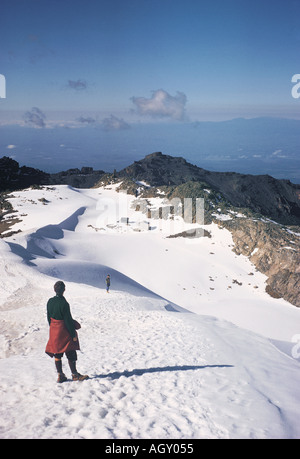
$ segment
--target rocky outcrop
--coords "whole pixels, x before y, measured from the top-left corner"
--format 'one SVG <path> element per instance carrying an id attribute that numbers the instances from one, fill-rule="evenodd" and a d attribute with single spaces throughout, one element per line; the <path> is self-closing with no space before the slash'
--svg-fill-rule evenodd
<path id="1" fill-rule="evenodd" d="M 173 157 L 157 152 L 147 156 L 142 160 L 136 161 L 130 166 L 122 170 L 117 174 L 119 178 L 125 177 L 147 182 L 153 186 L 161 186 L 165 185 L 176 186 L 190 181 L 203 182 L 209 187 L 218 192 L 232 205 L 238 207 L 247 207 L 252 210 L 283 224 L 294 225 L 300 225 L 300 185 L 293 184 L 288 180 L 279 180 L 267 175 L 249 175 L 230 172 L 212 172 L 198 167 L 189 163 L 183 158 L 177 157 Z"/>
<path id="2" fill-rule="evenodd" d="M 76 188 L 90 188 L 94 186 L 101 178 L 105 173 L 103 170 L 95 170 L 91 167 L 83 167 L 80 169 L 76 168 L 63 171 L 58 173 L 50 174 L 49 181 L 49 185 L 62 184 L 66 184 L 72 186 Z"/>
<path id="3" fill-rule="evenodd" d="M 139 181 L 145 181 L 153 186 L 172 185 L 177 185 L 189 181 L 196 181 L 201 180 L 201 175 L 205 173 L 204 169 L 201 169 L 188 163 L 184 158 L 164 155 L 160 152 L 156 152 L 148 155 L 143 159 L 139 161 L 134 161 L 136 162 L 117 173 L 118 177 L 128 177 Z"/>
<path id="4" fill-rule="evenodd" d="M 257 220 L 252 218 L 235 218 L 230 220 L 219 221 L 218 224 L 226 228 L 231 232 L 235 246 L 233 250 L 238 254 L 242 254 L 248 257 L 258 270 L 268 276 L 266 288 L 267 293 L 276 298 L 282 298 L 300 308 L 300 226 L 293 231 L 278 224 L 261 219 Z"/>
<path id="5" fill-rule="evenodd" d="M 20 167 L 18 162 L 8 157 L 4 156 L 5 157 L 0 158 L 0 192 L 5 191 L 13 191 L 19 189 L 23 189 L 33 185 L 38 185 L 46 183 L 49 179 L 49 174 L 46 173 L 37 169 L 25 166 Z"/>
<path id="6" fill-rule="evenodd" d="M 95 185 L 105 173 L 103 170 L 95 170 L 91 167 L 83 167 L 80 169 L 76 168 L 56 173 L 50 174 L 37 169 L 25 166 L 20 167 L 18 162 L 8 157 L 5 156 L 0 159 L 0 192 L 5 191 L 13 191 L 19 189 L 23 189 L 35 185 L 45 185 L 66 184 L 78 188 L 89 188 Z"/>

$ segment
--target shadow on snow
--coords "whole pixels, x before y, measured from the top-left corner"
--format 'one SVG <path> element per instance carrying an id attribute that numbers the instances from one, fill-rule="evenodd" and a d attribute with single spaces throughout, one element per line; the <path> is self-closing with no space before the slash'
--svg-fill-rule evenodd
<path id="1" fill-rule="evenodd" d="M 147 373 L 166 372 L 188 371 L 193 370 L 197 370 L 209 368 L 232 368 L 234 365 L 194 365 L 196 366 L 188 365 L 184 365 L 182 366 L 177 366 L 157 367 L 141 369 L 135 369 L 130 371 L 126 370 L 122 372 L 115 372 L 102 375 L 96 375 L 89 378 L 92 379 L 102 379 L 107 378 L 114 379 L 118 379 L 123 376 L 126 377 L 141 376 Z"/>

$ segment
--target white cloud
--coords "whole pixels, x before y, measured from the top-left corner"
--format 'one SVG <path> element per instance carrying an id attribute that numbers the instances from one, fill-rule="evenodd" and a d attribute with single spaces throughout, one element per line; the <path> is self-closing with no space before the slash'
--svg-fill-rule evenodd
<path id="1" fill-rule="evenodd" d="M 272 157 L 281 158 L 287 158 L 288 156 L 284 154 L 282 154 L 282 150 L 280 149 L 279 149 L 275 151 L 271 154 Z"/>
<path id="2" fill-rule="evenodd" d="M 16 145 L 10 144 L 12 145 L 7 145 L 6 149 L 7 148 L 8 149 L 12 149 L 16 148 Z"/>
<path id="3" fill-rule="evenodd" d="M 172 96 L 163 89 L 160 89 L 152 92 L 152 97 L 148 99 L 143 97 L 132 97 L 131 99 L 136 107 L 137 111 L 140 115 L 146 115 L 154 117 L 163 118 L 170 118 L 182 121 L 185 117 L 185 107 L 187 99 L 186 95 L 181 92 L 177 92 L 176 96 Z"/>

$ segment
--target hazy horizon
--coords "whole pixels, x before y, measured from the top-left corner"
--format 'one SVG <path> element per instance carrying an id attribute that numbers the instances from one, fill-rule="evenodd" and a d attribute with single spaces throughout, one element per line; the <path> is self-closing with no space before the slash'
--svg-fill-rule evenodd
<path id="1" fill-rule="evenodd" d="M 295 183 L 300 183 L 300 158 L 298 153 L 300 149 L 300 121 L 271 118 L 263 118 L 241 119 L 220 122 L 172 123 L 137 123 L 120 130 L 110 130 L 94 124 L 81 127 L 54 126 L 50 128 L 35 128 L 27 126 L 13 125 L 0 126 L 0 156 L 8 156 L 18 161 L 20 165 L 35 167 L 50 173 L 86 166 L 111 172 L 115 169 L 119 170 L 155 151 L 172 156 L 182 156 L 189 162 L 208 170 L 224 172 L 229 171 L 256 175 L 267 174 L 280 179 L 288 179 Z"/>

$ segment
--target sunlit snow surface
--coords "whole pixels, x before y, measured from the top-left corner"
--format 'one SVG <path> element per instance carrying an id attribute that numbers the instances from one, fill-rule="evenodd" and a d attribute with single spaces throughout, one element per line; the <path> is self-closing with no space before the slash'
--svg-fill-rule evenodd
<path id="1" fill-rule="evenodd" d="M 300 310 L 285 301 L 271 298 L 265 292 L 265 276 L 258 272 L 247 258 L 234 254 L 231 233 L 213 224 L 204 227 L 212 236 L 194 239 L 166 237 L 192 227 L 183 223 L 182 219 L 168 220 L 151 219 L 130 207 L 134 197 L 115 191 L 116 186 L 85 190 L 73 189 L 67 185 L 11 193 L 10 200 L 20 221 L 11 229 L 21 232 L 0 240 L 0 358 L 0 438 L 146 438 L 300 438 L 300 362 L 299 358 Z M 71 381 L 67 360 L 63 358 L 63 368 L 70 381 L 57 385 L 54 363 L 44 352 L 48 336 L 46 305 L 48 298 L 54 295 L 53 286 L 58 278 L 66 283 L 65 297 L 70 304 L 73 317 L 81 323 L 79 334 L 81 350 L 78 354 L 78 371 L 89 374 L 90 379 L 81 383 Z M 111 292 L 105 293 L 105 276 L 111 274 Z M 149 223 L 149 232 L 142 224 L 146 219 Z M 129 217 L 129 224 L 121 223 L 123 217 Z"/>

